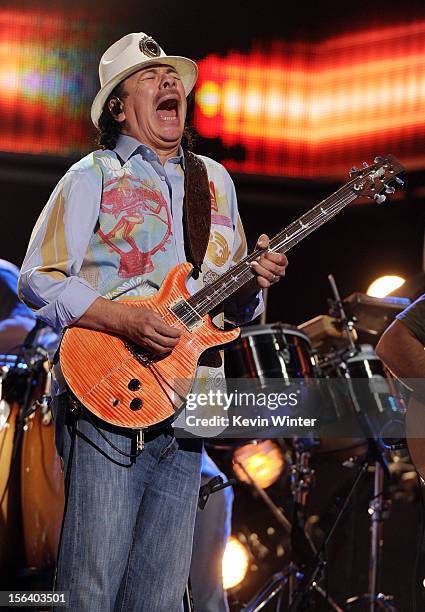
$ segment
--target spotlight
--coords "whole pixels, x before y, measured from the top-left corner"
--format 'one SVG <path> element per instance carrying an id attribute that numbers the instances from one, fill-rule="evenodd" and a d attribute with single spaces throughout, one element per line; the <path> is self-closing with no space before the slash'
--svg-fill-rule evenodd
<path id="1" fill-rule="evenodd" d="M 378 278 L 368 287 L 367 291 L 367 295 L 380 298 L 384 297 L 400 287 L 405 283 L 405 279 L 399 276 L 395 275 L 387 275 Z"/>
<path id="2" fill-rule="evenodd" d="M 232 536 L 229 539 L 224 552 L 222 563 L 222 571 L 223 587 L 225 590 L 233 588 L 240 584 L 244 579 L 248 571 L 249 559 L 249 553 L 247 549 L 236 537 Z"/>
<path id="3" fill-rule="evenodd" d="M 236 476 L 239 480 L 246 483 L 250 482 L 248 474 L 260 488 L 264 489 L 272 485 L 279 477 L 283 471 L 285 466 L 285 460 L 280 446 L 271 440 L 264 440 L 247 444 L 235 450 L 233 454 L 233 469 Z"/>

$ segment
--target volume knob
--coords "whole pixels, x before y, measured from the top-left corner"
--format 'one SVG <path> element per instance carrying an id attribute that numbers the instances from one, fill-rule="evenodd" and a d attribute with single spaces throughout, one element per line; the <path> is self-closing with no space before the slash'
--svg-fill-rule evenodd
<path id="1" fill-rule="evenodd" d="M 141 385 L 141 383 L 139 379 L 134 378 L 130 380 L 128 384 L 128 389 L 131 391 L 136 391 L 140 389 Z"/>
<path id="2" fill-rule="evenodd" d="M 135 398 L 131 400 L 130 405 L 130 409 L 134 411 L 140 410 L 142 407 L 143 403 L 142 399 L 138 398 Z"/>

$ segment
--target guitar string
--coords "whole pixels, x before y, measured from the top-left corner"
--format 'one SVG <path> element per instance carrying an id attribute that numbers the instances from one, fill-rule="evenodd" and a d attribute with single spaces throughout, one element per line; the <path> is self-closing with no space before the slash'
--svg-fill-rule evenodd
<path id="1" fill-rule="evenodd" d="M 332 218 L 336 213 L 358 196 L 351 191 L 343 199 L 339 198 L 335 204 L 326 209 L 326 214 L 322 211 L 311 220 L 306 227 L 299 226 L 300 222 L 306 221 L 306 216 L 320 206 L 320 205 L 309 211 L 304 215 L 284 229 L 281 233 L 285 233 L 285 238 L 276 244 L 274 244 L 270 250 L 274 252 L 279 251 L 283 246 L 287 246 L 287 250 L 293 247 L 307 235 L 323 224 L 323 217 Z M 198 316 L 202 318 L 200 311 L 206 306 L 211 309 L 225 299 L 229 286 L 226 282 L 228 275 L 233 280 L 232 284 L 237 284 L 242 281 L 241 286 L 253 276 L 251 269 L 247 267 L 235 274 L 234 268 L 228 271 L 215 281 L 219 286 L 214 292 L 216 295 L 211 299 L 204 298 L 199 302 L 200 292 L 210 292 L 212 285 L 208 285 L 204 288 L 189 298 L 190 301 L 196 298 L 196 307 L 189 303 L 189 308 L 195 311 Z M 181 309 L 184 313 L 180 316 L 177 308 L 174 313 L 183 324 L 185 325 L 194 319 L 193 313 L 185 308 L 185 303 L 181 303 Z M 257 251 L 247 256 L 243 261 L 238 263 L 237 266 L 247 262 L 249 258 L 253 261 L 257 255 Z M 297 230 L 288 236 L 291 226 L 298 225 Z M 165 323 L 170 317 L 167 312 L 167 317 L 164 317 Z M 279 234 L 272 239 L 271 244 L 279 235 Z M 187 310 L 186 316 L 183 310 Z"/>
<path id="2" fill-rule="evenodd" d="M 360 177 L 356 177 L 337 191 L 291 224 L 270 241 L 270 251 L 280 251 L 285 246 L 287 251 L 298 243 L 306 236 L 322 225 L 324 216 L 333 217 L 351 201 L 364 194 L 351 190 Z M 248 281 L 252 274 L 250 268 L 245 268 L 240 272 L 235 272 L 235 268 L 254 260 L 260 251 L 256 250 L 224 274 L 212 284 L 206 286 L 188 299 L 189 306 L 197 312 L 198 316 L 202 316 L 208 312 L 227 297 L 228 289 L 233 283 L 239 285 L 237 289 Z M 192 313 L 187 309 L 186 316 L 183 309 L 183 324 L 194 318 Z M 212 291 L 215 296 L 211 299 L 211 288 L 217 283 L 217 289 Z M 389 180 L 394 180 L 396 174 L 392 168 L 392 175 Z M 382 187 L 390 181 L 382 179 Z M 371 175 L 371 171 L 364 179 L 369 180 Z M 297 229 L 291 234 L 291 230 L 295 225 Z M 283 240 L 279 237 L 285 233 Z M 374 168 L 373 172 L 380 168 Z M 207 310 L 203 312 L 206 306 Z"/>
<path id="3" fill-rule="evenodd" d="M 283 246 L 287 246 L 287 251 L 291 248 L 307 235 L 323 224 L 323 219 L 326 215 L 330 220 L 338 211 L 338 209 L 343 207 L 357 196 L 351 192 L 343 199 L 338 199 L 338 202 L 327 208 L 326 213 L 320 212 L 317 216 L 316 213 L 309 222 L 306 218 L 309 213 L 316 212 L 314 208 L 301 218 L 294 222 L 271 240 L 271 251 L 276 251 L 281 250 Z M 208 304 L 213 300 L 199 299 L 210 293 L 214 283 L 200 290 L 190 298 L 192 308 L 195 301 L 196 303 L 196 310 Z M 235 275 L 235 271 L 233 267 L 214 282 L 220 287 L 216 291 L 220 293 L 220 290 L 228 279 Z M 238 263 L 235 267 L 242 266 L 253 261 L 261 251 L 257 250 Z M 285 237 L 276 243 L 276 238 L 285 233 Z M 291 234 L 291 228 L 297 224 L 297 229 Z M 300 226 L 300 222 L 302 223 L 307 222 L 308 226 L 304 227 Z M 244 267 L 242 273 L 249 269 Z M 236 273 L 236 276 L 241 273 Z"/>
<path id="4" fill-rule="evenodd" d="M 313 218 L 308 227 L 298 227 L 297 231 L 288 237 L 286 234 L 285 238 L 273 246 L 273 250 L 278 250 L 284 246 L 288 246 L 288 250 L 295 244 L 301 240 L 307 234 L 307 230 L 313 231 L 316 227 L 320 226 L 324 215 L 331 217 L 338 212 L 338 208 L 342 208 L 356 195 L 351 192 L 345 196 L 345 198 L 340 200 L 328 208 L 326 213 L 322 213 Z M 172 399 L 163 386 L 163 383 L 181 399 L 181 395 L 174 387 L 161 373 L 154 363 L 150 363 L 146 365 L 152 372 L 174 408 L 177 409 L 177 405 Z M 251 268 L 244 268 L 241 272 L 236 274 L 237 283 L 247 275 L 252 276 Z M 188 314 L 178 318 L 185 326 L 193 318 L 193 313 L 189 312 Z M 171 316 L 171 313 L 167 313 L 162 319 L 168 323 Z M 208 300 L 203 300 L 198 305 L 202 307 L 207 304 Z M 225 294 L 226 288 L 222 286 L 218 293 Z M 304 215 L 288 227 L 305 219 Z M 312 209 L 309 213 L 313 212 L 314 209 Z M 185 310 L 183 302 L 183 311 Z M 177 312 L 173 313 L 178 316 Z M 162 383 L 158 379 L 162 379 Z M 192 304 L 190 307 L 193 308 Z"/>
<path id="5" fill-rule="evenodd" d="M 286 245 L 286 252 L 305 237 L 323 224 L 324 217 L 332 218 L 349 203 L 361 195 L 351 189 L 360 177 L 356 177 L 333 194 L 310 210 L 292 223 L 270 241 L 270 252 L 281 251 Z M 249 280 L 253 275 L 250 268 L 244 268 L 239 272 L 235 272 L 235 268 L 253 261 L 261 251 L 257 250 L 229 270 L 213 283 L 205 287 L 189 298 L 187 302 L 182 302 L 179 309 L 178 304 L 174 313 L 184 325 L 195 322 L 227 297 L 228 290 L 231 285 L 239 285 L 232 293 Z M 211 299 L 211 290 L 215 283 L 218 285 Z M 293 226 L 298 228 L 291 235 L 290 231 Z M 280 234 L 285 234 L 285 238 L 279 240 Z M 341 192 L 349 192 L 341 196 Z M 202 314 L 205 307 L 209 308 Z M 171 317 L 167 316 L 166 321 Z"/>
<path id="6" fill-rule="evenodd" d="M 344 186 L 328 198 L 317 205 L 292 223 L 270 241 L 270 251 L 279 252 L 283 247 L 287 247 L 285 253 L 310 233 L 322 225 L 325 217 L 332 218 L 349 203 L 361 195 L 352 191 L 350 187 L 356 183 L 357 178 Z M 207 312 L 225 299 L 229 286 L 226 282 L 228 276 L 237 285 L 241 282 L 240 286 L 246 283 L 253 275 L 251 269 L 247 267 L 235 273 L 234 268 L 229 270 L 212 284 L 206 286 L 188 299 L 196 302 L 196 308 L 191 303 L 188 307 L 196 312 L 195 316 L 203 317 L 198 311 L 208 306 Z M 183 301 L 181 308 L 176 308 L 175 316 L 185 325 L 195 318 L 192 311 L 188 311 Z M 236 267 L 246 264 L 256 258 L 259 250 L 256 250 L 235 266 Z M 167 384 L 180 397 L 179 393 L 170 385 L 153 364 L 147 366 Z M 209 294 L 214 283 L 218 284 L 215 298 L 206 299 L 205 295 Z M 170 322 L 171 313 L 167 313 L 163 318 L 165 322 L 175 325 L 175 318 Z M 298 226 L 294 233 L 290 234 L 291 227 Z M 180 318 L 177 313 L 183 309 L 183 314 Z M 349 191 L 342 198 L 341 191 Z M 285 234 L 284 239 L 279 239 L 280 234 Z M 167 394 L 173 406 L 176 405 Z M 306 221 L 306 227 L 302 226 Z M 212 301 L 217 304 L 211 305 Z"/>
<path id="7" fill-rule="evenodd" d="M 349 193 L 340 198 L 337 192 L 296 220 L 270 241 L 270 251 L 279 252 L 285 246 L 287 251 L 294 246 L 310 233 L 323 224 L 324 217 L 332 218 L 349 203 L 361 195 L 354 192 L 349 188 L 358 178 L 342 187 L 340 191 L 349 190 Z M 211 302 L 219 303 L 225 299 L 229 286 L 226 281 L 229 277 L 234 284 L 242 286 L 252 275 L 252 270 L 248 267 L 235 273 L 234 268 L 229 270 L 216 281 L 218 286 L 215 291 L 216 295 L 213 299 L 206 299 L 205 295 L 209 294 L 214 283 L 204 288 L 188 299 L 193 301 L 189 305 L 190 310 L 195 311 L 195 316 L 203 317 L 198 311 L 208 306 L 207 312 L 213 308 Z M 181 398 L 181 394 L 167 381 L 156 366 L 152 363 L 148 365 L 161 387 L 160 379 Z M 177 312 L 183 310 L 183 315 L 179 319 L 184 325 L 194 319 L 194 313 L 188 310 L 183 301 L 182 308 L 177 308 L 174 314 L 178 316 Z M 257 249 L 236 266 L 240 266 L 252 261 L 256 258 L 259 251 Z M 178 408 L 164 388 L 163 389 L 174 408 Z M 171 318 L 171 313 L 167 313 L 163 318 L 166 323 Z M 288 236 L 291 228 L 298 224 L 297 230 Z M 279 239 L 280 234 L 285 234 L 284 239 Z M 304 221 L 308 224 L 303 227 Z M 306 220 L 311 216 L 312 220 Z M 196 308 L 192 305 L 196 302 Z"/>
<path id="8" fill-rule="evenodd" d="M 345 200 L 341 200 L 338 204 L 331 207 L 324 213 L 322 212 L 311 221 L 309 222 L 307 227 L 299 227 L 294 233 L 285 236 L 285 238 L 276 244 L 272 245 L 271 252 L 281 252 L 283 247 L 287 247 L 286 251 L 294 246 L 310 233 L 322 225 L 324 217 L 332 218 L 338 212 L 338 208 L 343 207 L 352 200 L 351 193 L 350 197 Z M 216 290 L 213 298 L 206 298 L 199 301 L 199 292 L 193 296 L 191 296 L 192 300 L 196 297 L 196 306 L 190 305 L 197 313 L 200 317 L 204 306 L 215 307 L 210 305 L 214 302 L 220 303 L 231 285 L 237 285 L 242 280 L 241 286 L 253 276 L 251 268 L 247 267 L 238 272 L 231 270 L 227 271 L 226 276 L 230 277 L 230 283 L 226 282 L 225 274 L 219 279 L 220 285 Z M 188 319 L 191 319 L 191 313 L 188 313 Z M 207 285 L 206 290 L 212 287 Z"/>
<path id="9" fill-rule="evenodd" d="M 288 233 L 296 226 L 297 230 L 289 236 L 289 244 L 293 238 L 303 234 L 303 230 L 307 229 L 306 235 L 318 227 L 313 225 L 312 221 L 321 220 L 321 214 L 327 214 L 331 217 L 335 215 L 335 203 L 337 207 L 341 204 L 342 208 L 346 205 L 343 201 L 348 197 L 353 200 L 364 194 L 364 185 L 361 193 L 357 190 L 353 190 L 356 182 L 363 178 L 370 181 L 371 175 L 387 164 L 386 174 L 390 171 L 391 177 L 386 176 L 381 179 L 382 187 L 395 178 L 400 172 L 402 168 L 392 166 L 388 169 L 388 159 L 384 159 L 380 165 L 369 169 L 369 172 L 364 176 L 360 177 L 356 177 L 344 185 L 333 194 L 318 204 L 295 221 L 273 238 L 270 244 L 274 247 L 270 250 L 276 249 L 276 244 L 272 245 L 282 234 L 286 234 L 284 240 L 288 240 Z M 210 292 L 211 287 L 216 283 L 221 287 L 226 279 L 232 276 L 235 272 L 228 271 L 216 281 L 202 289 L 190 298 L 191 306 Z M 247 263 L 254 260 L 261 251 L 257 250 L 236 265 Z M 306 222 L 310 226 L 303 229 L 302 224 Z M 287 249 L 291 248 L 298 242 L 292 242 Z M 394 164 L 395 159 L 389 162 Z M 327 212 L 322 212 L 325 207 Z M 207 304 L 210 300 L 204 303 Z"/>

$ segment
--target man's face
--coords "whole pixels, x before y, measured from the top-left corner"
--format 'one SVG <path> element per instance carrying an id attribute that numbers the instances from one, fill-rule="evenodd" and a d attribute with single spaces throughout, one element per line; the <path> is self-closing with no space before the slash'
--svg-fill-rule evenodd
<path id="1" fill-rule="evenodd" d="M 157 65 L 140 70 L 128 77 L 124 82 L 124 88 L 127 95 L 123 99 L 123 112 L 118 119 L 125 115 L 124 133 L 132 136 L 152 148 L 158 153 L 168 152 L 173 153 L 180 143 L 184 128 L 187 106 L 185 94 L 181 80 L 173 67 L 165 65 Z"/>

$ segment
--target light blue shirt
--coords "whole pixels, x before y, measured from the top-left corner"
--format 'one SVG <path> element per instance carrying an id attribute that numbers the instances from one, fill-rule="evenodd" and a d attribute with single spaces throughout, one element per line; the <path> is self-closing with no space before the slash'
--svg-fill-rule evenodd
<path id="1" fill-rule="evenodd" d="M 94 152 L 70 168 L 55 188 L 33 231 L 21 271 L 19 287 L 21 300 L 37 311 L 37 317 L 56 329 L 64 328 L 78 320 L 97 297 L 121 298 L 131 295 L 149 295 L 161 285 L 164 275 L 155 268 L 151 273 L 127 275 L 128 280 L 120 281 L 118 256 L 102 241 L 102 257 L 98 257 L 99 245 L 95 240 L 99 233 L 99 221 L 108 187 L 107 177 L 113 176 L 117 194 L 126 180 L 154 187 L 159 198 L 170 211 L 171 232 L 167 244 L 173 265 L 187 261 L 184 245 L 183 212 L 184 190 L 184 159 L 182 150 L 163 165 L 154 151 L 130 136 L 120 135 L 115 150 Z M 246 254 L 246 242 L 239 216 L 234 185 L 229 175 L 222 165 L 202 156 L 208 172 L 213 199 L 217 197 L 216 208 L 212 210 L 212 235 L 219 243 L 212 242 L 206 256 L 208 272 L 203 279 L 211 280 Z M 260 291 L 248 304 L 239 304 L 234 300 L 228 300 L 225 311 L 226 316 L 231 322 L 246 323 L 259 315 L 263 308 Z M 200 286 L 192 277 L 187 282 L 189 293 L 194 293 Z M 115 223 L 122 211 L 119 203 L 116 217 L 103 213 Z M 153 231 L 149 226 L 144 239 L 152 241 Z M 165 257 L 159 251 L 155 256 L 159 263 Z M 143 227 L 144 220 L 138 219 L 139 227 Z M 129 255 L 121 251 L 121 257 Z"/>

